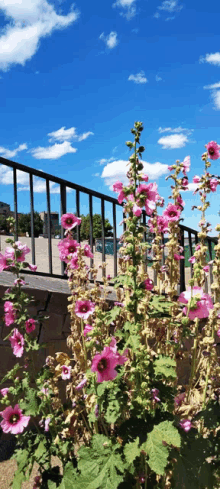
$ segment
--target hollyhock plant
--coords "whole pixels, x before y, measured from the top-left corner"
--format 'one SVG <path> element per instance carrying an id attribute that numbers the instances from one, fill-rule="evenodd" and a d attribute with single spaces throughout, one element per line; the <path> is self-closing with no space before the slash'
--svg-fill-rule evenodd
<path id="1" fill-rule="evenodd" d="M 85 320 L 94 312 L 95 308 L 95 304 L 92 302 L 88 300 L 77 300 L 75 306 L 75 312 L 76 316 L 81 318 Z"/>
<path id="2" fill-rule="evenodd" d="M 27 426 L 29 422 L 30 418 L 30 416 L 24 416 L 18 404 L 16 404 L 14 408 L 12 406 L 8 406 L 5 410 L 1 412 L 1 415 L 3 419 L 0 424 L 1 427 L 4 433 L 10 433 L 14 435 L 21 433 L 22 433 Z"/>
<path id="3" fill-rule="evenodd" d="M 161 233 L 165 233 L 169 231 L 168 224 L 168 220 L 163 216 L 157 216 L 157 227 L 159 232 Z M 155 230 L 152 219 L 149 219 L 148 224 L 151 232 L 154 233 L 155 231 Z"/>
<path id="4" fill-rule="evenodd" d="M 206 149 L 207 147 L 208 156 L 210 159 L 215 160 L 219 158 L 220 156 L 220 151 L 219 153 L 220 147 L 216 142 L 212 141 L 205 145 Z"/>
<path id="5" fill-rule="evenodd" d="M 66 380 L 71 378 L 71 373 L 72 369 L 71 366 L 69 366 L 63 365 L 62 367 L 62 371 L 61 376 L 63 380 Z"/>
<path id="6" fill-rule="evenodd" d="M 15 356 L 19 358 L 22 357 L 24 350 L 24 343 L 25 343 L 23 335 L 15 328 L 11 337 L 9 337 L 9 341 L 11 342 L 11 346 L 13 349 L 13 353 Z"/>
<path id="7" fill-rule="evenodd" d="M 180 212 L 179 207 L 174 204 L 172 204 L 170 203 L 164 211 L 162 216 L 166 218 L 168 222 L 174 222 L 179 220 L 180 216 Z"/>
<path id="8" fill-rule="evenodd" d="M 218 184 L 218 180 L 215 178 L 211 178 L 209 182 L 210 190 L 213 192 L 215 192 L 217 188 Z"/>
<path id="9" fill-rule="evenodd" d="M 61 215 L 61 224 L 63 228 L 67 230 L 71 230 L 78 225 L 82 224 L 81 223 L 81 218 L 79 218 L 73 214 L 69 213 L 68 213 Z"/>
<path id="10" fill-rule="evenodd" d="M 193 183 L 197 183 L 195 184 L 200 183 L 201 179 L 199 176 L 195 175 L 193 178 Z"/>
<path id="11" fill-rule="evenodd" d="M 5 324 L 7 327 L 14 323 L 14 322 L 16 319 L 16 311 L 12 302 L 10 301 L 5 301 L 4 306 L 5 317 L 4 315 Z"/>
<path id="12" fill-rule="evenodd" d="M 197 318 L 201 319 L 206 318 L 209 316 L 209 311 L 214 307 L 212 299 L 208 294 L 204 293 L 202 288 L 200 287 L 195 286 L 192 290 L 192 298 L 197 300 L 196 306 L 193 306 L 193 307 L 189 309 L 189 313 L 188 315 L 189 319 L 193 320 Z M 178 299 L 178 301 L 188 305 L 188 304 L 191 300 L 191 287 L 188 287 L 187 291 L 181 293 Z M 187 307 L 183 307 L 183 312 L 186 316 L 187 314 Z"/>
<path id="13" fill-rule="evenodd" d="M 25 323 L 26 331 L 28 333 L 30 333 L 35 330 L 36 326 L 36 321 L 33 319 L 32 318 L 28 319 Z"/>
<path id="14" fill-rule="evenodd" d="M 117 375 L 117 371 L 115 370 L 115 366 L 124 364 L 127 358 L 114 351 L 114 346 L 104 347 L 104 349 L 102 352 L 96 354 L 92 361 L 91 371 L 97 373 L 97 383 L 100 383 L 104 381 L 114 380 Z"/>
<path id="15" fill-rule="evenodd" d="M 178 195 L 176 199 L 176 202 L 179 207 L 180 205 L 180 211 L 185 205 L 185 203 L 182 198 L 181 195 Z"/>
<path id="16" fill-rule="evenodd" d="M 126 198 L 126 196 L 123 190 L 121 190 L 118 195 L 117 201 L 118 199 L 119 204 L 122 204 L 123 200 L 127 199 Z"/>

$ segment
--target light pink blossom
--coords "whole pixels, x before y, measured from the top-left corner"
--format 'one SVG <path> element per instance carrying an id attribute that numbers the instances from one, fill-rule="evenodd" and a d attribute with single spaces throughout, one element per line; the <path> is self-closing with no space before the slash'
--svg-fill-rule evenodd
<path id="1" fill-rule="evenodd" d="M 106 381 L 113 380 L 117 375 L 117 371 L 115 370 L 115 366 L 124 364 L 127 358 L 114 351 L 114 345 L 112 347 L 107 345 L 101 353 L 97 353 L 93 359 L 91 368 L 92 372 L 97 372 L 97 382 L 100 383 Z"/>
<path id="2" fill-rule="evenodd" d="M 71 378 L 71 370 L 72 370 L 71 366 L 69 366 L 63 365 L 62 368 L 62 372 L 61 376 L 63 380 L 66 380 Z"/>
<path id="3" fill-rule="evenodd" d="M 37 270 L 37 265 L 30 264 L 28 265 L 30 270 L 34 272 L 35 271 Z"/>
<path id="4" fill-rule="evenodd" d="M 88 324 L 87 323 L 84 329 L 84 337 L 93 330 L 93 326 L 92 326 Z"/>
<path id="5" fill-rule="evenodd" d="M 185 203 L 182 198 L 181 195 L 178 195 L 176 199 L 177 204 L 178 206 L 183 207 L 185 206 Z"/>
<path id="6" fill-rule="evenodd" d="M 212 299 L 208 294 L 204 293 L 202 288 L 195 286 L 192 291 L 192 298 L 196 298 L 197 302 L 196 306 L 190 309 L 189 312 L 188 316 L 190 320 L 194 320 L 196 318 L 207 318 L 209 315 L 209 310 L 214 308 Z M 178 301 L 183 303 L 186 304 L 191 300 L 191 287 L 189 286 L 187 290 L 187 291 L 181 293 L 178 299 Z M 186 316 L 187 314 L 187 307 L 183 307 L 183 312 Z"/>
<path id="7" fill-rule="evenodd" d="M 6 248 L 5 253 L 6 258 L 10 259 L 14 261 L 15 259 L 15 253 L 16 255 L 16 260 L 17 262 L 21 262 L 25 261 L 25 256 L 30 252 L 30 248 L 25 244 L 23 244 L 19 241 L 16 241 L 15 244 L 16 248 L 12 248 L 8 247 Z M 16 254 L 15 252 L 16 250 Z"/>
<path id="8" fill-rule="evenodd" d="M 188 187 L 188 178 L 184 177 L 184 179 L 183 177 L 181 182 L 182 188 L 183 186 L 185 191 Z"/>
<path id="9" fill-rule="evenodd" d="M 184 401 L 186 394 L 185 392 L 179 394 L 174 398 L 174 402 L 177 406 L 181 406 L 183 401 Z"/>
<path id="10" fill-rule="evenodd" d="M 218 184 L 218 180 L 215 178 L 211 178 L 209 182 L 209 186 L 211 191 L 214 192 L 216 191 Z"/>
<path id="11" fill-rule="evenodd" d="M 201 179 L 198 175 L 195 175 L 193 178 L 193 183 L 197 184 L 198 183 L 202 180 Z"/>
<path id="12" fill-rule="evenodd" d="M 217 331 L 217 333 L 216 333 L 219 338 L 220 336 L 220 327 Z"/>
<path id="13" fill-rule="evenodd" d="M 87 378 L 85 378 L 74 388 L 78 391 L 84 388 L 87 383 Z"/>
<path id="14" fill-rule="evenodd" d="M 95 303 L 92 302 L 88 300 L 77 300 L 75 306 L 75 312 L 76 316 L 84 319 L 85 320 L 94 312 L 95 308 Z"/>
<path id="15" fill-rule="evenodd" d="M 10 388 L 4 388 L 0 390 L 0 392 L 3 397 L 7 396 L 9 389 Z"/>
<path id="16" fill-rule="evenodd" d="M 154 288 L 154 284 L 152 280 L 148 278 L 142 283 L 144 284 L 144 288 L 149 291 L 150 291 Z"/>
<path id="17" fill-rule="evenodd" d="M 146 199 L 145 203 L 145 207 L 146 213 L 148 216 L 151 216 L 153 213 L 156 207 L 156 203 L 154 201 L 148 200 Z"/>
<path id="18" fill-rule="evenodd" d="M 126 196 L 123 190 L 121 190 L 118 195 L 117 201 L 118 199 L 118 201 L 120 205 L 123 201 L 124 200 L 126 199 Z"/>
<path id="19" fill-rule="evenodd" d="M 51 419 L 52 418 L 48 417 L 45 419 L 45 424 L 44 431 L 47 432 L 49 431 L 49 426 Z"/>
<path id="20" fill-rule="evenodd" d="M 181 421 L 180 422 L 179 424 L 181 428 L 186 432 L 187 432 L 192 428 L 192 424 L 190 420 L 186 419 L 185 419 Z"/>
<path id="21" fill-rule="evenodd" d="M 5 256 L 0 253 L 0 273 L 4 270 L 8 269 L 9 267 L 8 262 L 6 256 Z"/>
<path id="22" fill-rule="evenodd" d="M 192 264 L 193 264 L 197 261 L 196 260 L 195 256 L 191 256 L 188 261 Z"/>
<path id="23" fill-rule="evenodd" d="M 69 230 L 73 229 L 76 226 L 80 224 L 81 224 L 81 218 L 79 218 L 73 214 L 71 213 L 65 213 L 67 214 L 63 214 L 61 218 L 61 224 L 64 229 Z"/>
<path id="24" fill-rule="evenodd" d="M 183 173 L 185 175 L 187 174 L 185 173 L 190 171 L 190 156 L 186 156 L 183 162 L 182 161 Z"/>
<path id="25" fill-rule="evenodd" d="M 9 341 L 11 342 L 11 346 L 13 349 L 13 353 L 16 357 L 20 357 L 23 355 L 24 349 L 24 343 L 25 343 L 23 335 L 15 328 L 11 337 L 9 337 Z"/>
<path id="26" fill-rule="evenodd" d="M 195 249 L 196 251 L 200 250 L 201 247 L 200 244 L 197 244 L 195 247 Z"/>
<path id="27" fill-rule="evenodd" d="M 143 181 L 148 182 L 149 178 L 146 174 L 142 174 L 141 177 Z"/>
<path id="28" fill-rule="evenodd" d="M 36 326 L 36 321 L 33 319 L 31 318 L 29 319 L 25 322 L 26 332 L 29 333 L 35 330 Z"/>
<path id="29" fill-rule="evenodd" d="M 16 318 L 16 311 L 12 302 L 10 301 L 5 301 L 4 306 L 5 317 L 4 315 L 5 324 L 7 327 L 14 323 L 14 322 Z"/>
<path id="30" fill-rule="evenodd" d="M 7 407 L 4 411 L 0 412 L 3 419 L 1 423 L 0 424 L 2 429 L 4 433 L 10 433 L 15 435 L 23 432 L 25 427 L 29 424 L 30 416 L 25 416 L 22 414 L 22 410 L 20 409 L 18 404 L 16 404 L 14 408 L 11 406 Z"/>
<path id="31" fill-rule="evenodd" d="M 209 158 L 213 160 L 215 160 L 219 158 L 220 157 L 220 153 L 219 151 L 220 147 L 219 146 L 216 142 L 212 141 L 205 145 L 205 146 L 207 149 Z"/>
<path id="32" fill-rule="evenodd" d="M 203 271 L 206 273 L 208 273 L 210 268 L 209 265 L 205 265 L 203 268 Z"/>
<path id="33" fill-rule="evenodd" d="M 22 285 L 20 286 L 25 285 L 26 285 L 26 282 L 23 280 L 19 278 L 20 279 L 16 279 L 15 278 L 14 283 L 15 286 Z"/>
<path id="34" fill-rule="evenodd" d="M 78 269 L 79 267 L 78 259 L 78 255 L 77 253 L 73 253 L 71 257 L 71 259 L 69 263 L 69 268 L 72 269 Z"/>
<path id="35" fill-rule="evenodd" d="M 180 216 L 180 212 L 179 207 L 174 204 L 172 204 L 170 203 L 164 211 L 162 216 L 166 218 L 168 222 L 174 222 L 179 220 Z"/>
<path id="36" fill-rule="evenodd" d="M 113 191 L 116 192 L 120 192 L 123 188 L 123 183 L 119 181 L 116 181 L 113 185 Z"/>
<path id="37" fill-rule="evenodd" d="M 135 204 L 133 207 L 133 213 L 136 217 L 140 217 L 142 213 L 142 211 L 141 207 L 140 207 Z"/>
<path id="38" fill-rule="evenodd" d="M 155 388 L 154 388 L 151 390 L 152 398 L 155 402 L 159 402 L 161 401 L 159 397 L 159 390 Z"/>
<path id="39" fill-rule="evenodd" d="M 94 258 L 94 254 L 92 252 L 89 244 L 86 244 L 84 247 L 84 254 L 85 256 L 90 258 Z"/>

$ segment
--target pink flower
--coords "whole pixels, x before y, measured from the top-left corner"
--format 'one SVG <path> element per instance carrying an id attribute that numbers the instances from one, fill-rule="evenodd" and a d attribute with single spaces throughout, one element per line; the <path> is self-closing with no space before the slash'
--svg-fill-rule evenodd
<path id="1" fill-rule="evenodd" d="M 18 404 L 16 404 L 14 408 L 10 406 L 8 407 L 3 411 L 1 413 L 3 420 L 0 424 L 2 429 L 4 433 L 7 433 L 18 434 L 23 432 L 25 427 L 29 424 L 30 416 L 25 416 L 22 414 L 22 410 L 20 409 Z"/>
<path id="2" fill-rule="evenodd" d="M 128 359 L 127 359 L 126 355 L 128 352 L 127 348 L 123 353 L 122 355 L 118 353 L 117 348 L 117 343 L 115 338 L 113 337 L 112 336 L 111 342 L 109 346 L 115 355 L 116 355 L 118 362 L 119 365 L 123 365 Z"/>
<path id="3" fill-rule="evenodd" d="M 114 302 L 114 306 L 123 307 L 124 307 L 124 304 L 120 302 L 116 301 Z"/>
<path id="4" fill-rule="evenodd" d="M 71 370 L 72 370 L 71 366 L 69 366 L 63 365 L 62 368 L 62 372 L 61 376 L 63 380 L 70 379 L 71 377 Z"/>
<path id="5" fill-rule="evenodd" d="M 25 285 L 26 285 L 26 282 L 24 280 L 20 279 L 16 279 L 15 278 L 14 283 L 15 286 L 22 285 L 20 286 Z"/>
<path id="6" fill-rule="evenodd" d="M 196 184 L 200 182 L 201 178 L 199 176 L 195 175 L 193 178 L 193 183 L 197 183 Z"/>
<path id="7" fill-rule="evenodd" d="M 22 244 L 20 241 L 16 241 L 15 244 L 16 248 L 12 248 L 8 247 L 6 248 L 5 253 L 6 258 L 13 260 L 15 260 L 15 250 L 16 252 L 16 260 L 17 262 L 21 262 L 25 261 L 25 256 L 30 252 L 30 248 L 28 248 L 26 244 Z"/>
<path id="8" fill-rule="evenodd" d="M 149 179 L 147 175 L 146 174 L 142 174 L 141 176 L 143 181 L 144 180 L 146 182 L 148 182 Z"/>
<path id="9" fill-rule="evenodd" d="M 87 257 L 94 258 L 94 256 L 92 252 L 91 253 L 91 249 L 89 245 L 87 243 L 84 247 L 84 255 Z"/>
<path id="10" fill-rule="evenodd" d="M 195 306 L 189 310 L 189 312 L 188 316 L 190 320 L 194 320 L 196 318 L 201 318 L 199 319 L 205 318 L 209 316 L 209 310 L 214 308 L 213 304 L 212 299 L 209 295 L 204 293 L 202 288 L 195 286 L 194 288 L 193 286 L 192 297 L 196 298 L 197 302 L 196 306 Z M 191 286 L 190 288 L 189 286 L 187 291 L 181 293 L 178 299 L 178 301 L 183 303 L 186 304 L 191 300 Z M 187 307 L 183 307 L 183 312 L 186 316 L 187 314 Z"/>
<path id="11" fill-rule="evenodd" d="M 0 394 L 1 393 L 3 397 L 7 396 L 7 394 L 9 390 L 9 388 L 4 388 L 0 390 Z"/>
<path id="12" fill-rule="evenodd" d="M 81 224 L 81 218 L 76 217 L 75 215 L 70 213 L 65 213 L 67 214 L 63 214 L 61 218 L 61 224 L 64 229 L 70 230 L 74 228 L 76 226 L 80 224 Z"/>
<path id="13" fill-rule="evenodd" d="M 182 255 L 181 255 L 174 253 L 174 259 L 177 261 L 181 261 L 179 260 L 186 258 Z"/>
<path id="14" fill-rule="evenodd" d="M 68 257 L 69 255 L 72 256 L 72 254 L 76 253 L 79 246 L 79 245 L 76 240 L 71 239 L 67 238 L 65 238 L 60 242 L 58 243 L 59 253 L 60 260 L 65 261 L 67 264 L 68 262 Z"/>
<path id="15" fill-rule="evenodd" d="M 3 255 L 0 253 L 0 273 L 4 270 L 8 269 L 9 267 L 7 260 L 7 258 Z"/>
<path id="16" fill-rule="evenodd" d="M 136 192 L 141 196 L 145 196 L 146 199 L 156 202 L 158 200 L 159 196 L 157 190 L 157 184 L 155 183 L 149 183 L 148 185 L 144 184 L 141 184 L 137 187 Z"/>
<path id="17" fill-rule="evenodd" d="M 157 216 L 157 221 L 158 231 L 161 233 L 165 233 L 169 231 L 168 222 L 168 220 L 163 216 Z M 153 229 L 152 232 L 154 232 Z"/>
<path id="18" fill-rule="evenodd" d="M 37 265 L 29 264 L 29 269 L 32 271 L 36 271 L 37 269 Z"/>
<path id="19" fill-rule="evenodd" d="M 168 166 L 168 170 L 171 171 L 173 170 L 173 166 Z"/>
<path id="20" fill-rule="evenodd" d="M 182 161 L 183 170 L 183 174 L 185 175 L 187 174 L 185 173 L 190 171 L 190 156 L 186 156 L 183 162 Z"/>
<path id="21" fill-rule="evenodd" d="M 211 178 L 209 182 L 209 186 L 212 192 L 215 192 L 217 188 L 218 184 L 218 180 L 215 178 Z"/>
<path id="22" fill-rule="evenodd" d="M 149 216 L 151 216 L 154 211 L 156 207 L 156 203 L 150 200 L 146 200 L 145 202 L 145 206 L 146 214 Z"/>
<path id="23" fill-rule="evenodd" d="M 166 218 L 168 222 L 173 222 L 178 221 L 180 216 L 180 212 L 179 207 L 175 205 L 170 203 L 164 211 L 162 216 Z"/>
<path id="24" fill-rule="evenodd" d="M 154 288 L 154 284 L 152 280 L 148 278 L 142 283 L 144 284 L 144 288 L 149 291 L 150 291 Z"/>
<path id="25" fill-rule="evenodd" d="M 83 389 L 84 387 L 87 383 L 87 379 L 85 377 L 75 388 L 77 391 Z"/>
<path id="26" fill-rule="evenodd" d="M 194 264 L 196 260 L 195 256 L 191 256 L 188 261 L 192 264 Z"/>
<path id="27" fill-rule="evenodd" d="M 185 392 L 178 394 L 174 399 L 175 404 L 178 406 L 182 405 L 183 400 L 184 401 L 186 394 Z"/>
<path id="28" fill-rule="evenodd" d="M 140 217 L 142 213 L 142 211 L 141 207 L 140 207 L 135 204 L 133 207 L 133 213 L 136 217 Z"/>
<path id="29" fill-rule="evenodd" d="M 123 201 L 124 200 L 126 199 L 126 196 L 124 192 L 123 191 L 122 189 L 119 193 L 119 194 L 117 199 L 120 205 Z"/>
<path id="30" fill-rule="evenodd" d="M 93 330 L 93 327 L 91 325 L 87 324 L 86 325 L 84 329 L 84 337 Z"/>
<path id="31" fill-rule="evenodd" d="M 188 187 L 188 178 L 184 178 L 186 177 L 182 178 L 181 184 L 184 188 L 185 191 Z"/>
<path id="32" fill-rule="evenodd" d="M 113 185 L 113 191 L 116 192 L 120 192 L 123 188 L 123 183 L 119 181 L 116 181 Z"/>
<path id="33" fill-rule="evenodd" d="M 160 402 L 161 401 L 159 397 L 158 398 L 159 392 L 159 390 L 155 388 L 151 390 L 152 395 L 152 399 L 157 402 Z"/>
<path id="34" fill-rule="evenodd" d="M 217 333 L 216 333 L 219 338 L 220 336 L 220 327 L 217 331 Z"/>
<path id="35" fill-rule="evenodd" d="M 117 376 L 117 372 L 114 368 L 118 365 L 123 365 L 127 359 L 127 358 L 115 351 L 115 347 L 113 343 L 113 346 L 106 346 L 101 353 L 97 353 L 93 359 L 91 368 L 92 372 L 97 372 L 97 382 L 100 383 L 106 381 L 113 380 Z"/>
<path id="36" fill-rule="evenodd" d="M 49 426 L 51 419 L 52 418 L 48 417 L 45 419 L 45 424 L 44 431 L 47 432 L 49 431 Z"/>
<path id="37" fill-rule="evenodd" d="M 36 321 L 33 319 L 32 318 L 28 319 L 25 323 L 26 331 L 28 333 L 30 333 L 35 330 L 36 325 Z"/>
<path id="38" fill-rule="evenodd" d="M 215 160 L 219 158 L 220 156 L 219 150 L 219 146 L 216 142 L 212 141 L 205 145 L 205 146 L 207 149 L 209 158 L 213 160 Z"/>
<path id="39" fill-rule="evenodd" d="M 23 335 L 15 328 L 11 337 L 9 337 L 9 341 L 11 342 L 11 346 L 13 349 L 13 353 L 16 357 L 20 357 L 23 355 L 24 347 L 24 343 L 25 343 Z"/>
<path id="40" fill-rule="evenodd" d="M 9 301 L 5 301 L 4 306 L 5 317 L 4 315 L 5 324 L 7 327 L 14 323 L 14 322 L 16 318 L 16 311 L 14 308 L 14 307 L 13 303 Z"/>
<path id="41" fill-rule="evenodd" d="M 182 198 L 181 195 L 178 195 L 176 201 L 177 201 L 177 205 L 183 207 L 185 206 L 185 203 Z"/>
<path id="42" fill-rule="evenodd" d="M 192 425 L 191 421 L 187 419 L 183 419 L 185 420 L 182 420 L 179 424 L 184 431 L 187 432 L 191 429 Z"/>
<path id="43" fill-rule="evenodd" d="M 95 303 L 92 302 L 88 300 L 81 301 L 83 300 L 79 300 L 77 301 L 76 302 L 75 309 L 75 313 L 77 317 L 83 318 L 84 320 L 89 318 L 88 317 L 94 312 L 95 308 Z"/>
<path id="44" fill-rule="evenodd" d="M 209 265 L 205 265 L 203 268 L 203 271 L 206 273 L 208 273 L 210 268 Z"/>
<path id="45" fill-rule="evenodd" d="M 73 253 L 71 259 L 69 263 L 69 268 L 72 269 L 77 269 L 79 268 L 78 259 L 78 255 L 77 253 Z"/>
<path id="46" fill-rule="evenodd" d="M 43 387 L 40 392 L 41 392 L 46 396 L 50 395 L 49 394 L 49 388 L 47 387 Z"/>
<path id="47" fill-rule="evenodd" d="M 200 250 L 201 247 L 200 244 L 197 244 L 195 247 L 195 249 L 196 251 Z"/>

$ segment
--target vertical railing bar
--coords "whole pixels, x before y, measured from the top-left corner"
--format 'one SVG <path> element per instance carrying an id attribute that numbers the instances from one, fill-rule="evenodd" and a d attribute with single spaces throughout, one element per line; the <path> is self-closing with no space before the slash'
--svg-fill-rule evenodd
<path id="1" fill-rule="evenodd" d="M 143 224 L 144 228 L 146 228 L 146 212 L 144 209 L 142 213 L 143 219 Z M 145 229 L 143 234 L 143 239 L 145 243 L 146 241 L 146 229 Z"/>
<path id="2" fill-rule="evenodd" d="M 102 263 L 105 262 L 105 203 L 103 197 L 101 200 L 101 218 L 102 236 Z M 105 268 L 102 268 L 102 275 L 104 278 L 105 274 Z"/>
<path id="3" fill-rule="evenodd" d="M 76 213 L 77 217 L 80 217 L 80 196 L 79 191 L 80 190 L 76 189 Z M 77 240 L 80 244 L 80 226 L 78 226 L 76 228 L 77 236 Z"/>
<path id="4" fill-rule="evenodd" d="M 17 203 L 17 177 L 16 168 L 13 168 L 13 177 L 14 195 L 14 209 L 15 227 L 15 236 L 16 242 L 18 239 L 18 220 Z"/>
<path id="5" fill-rule="evenodd" d="M 33 183 L 33 176 L 31 172 L 29 176 L 30 182 L 30 199 L 31 217 L 31 238 L 32 256 L 32 264 L 36 265 L 35 264 L 35 246 L 34 227 L 34 202 Z"/>
<path id="6" fill-rule="evenodd" d="M 192 237 L 191 232 L 188 232 L 189 246 L 190 252 L 190 256 L 194 255 L 193 254 L 192 241 Z M 194 264 L 190 263 L 190 275 L 192 279 L 193 276 L 193 265 Z"/>
<path id="7" fill-rule="evenodd" d="M 212 244 L 211 240 L 208 240 L 208 244 L 209 256 L 211 262 L 212 260 Z M 213 282 L 213 266 L 211 263 L 209 271 L 210 282 L 210 286 Z"/>
<path id="8" fill-rule="evenodd" d="M 185 289 L 185 257 L 184 240 L 184 231 L 182 230 L 180 230 L 180 245 L 183 249 L 184 250 L 180 253 L 184 255 L 184 259 L 181 259 L 180 262 L 180 293 L 184 291 Z"/>
<path id="9" fill-rule="evenodd" d="M 113 242 L 114 260 L 114 277 L 118 276 L 117 275 L 117 246 L 116 223 L 116 205 L 117 204 L 113 203 Z"/>
<path id="10" fill-rule="evenodd" d="M 123 232 L 127 231 L 126 230 L 126 222 L 125 224 L 124 219 L 126 219 L 126 214 L 123 210 Z"/>
<path id="11" fill-rule="evenodd" d="M 51 233 L 51 215 L 50 196 L 50 192 L 49 179 L 47 179 L 46 182 L 46 189 L 47 207 L 47 211 L 48 237 L 48 248 L 49 266 L 49 273 L 51 274 L 53 273 L 52 268 L 52 252 Z"/>
<path id="12" fill-rule="evenodd" d="M 93 198 L 91 194 L 89 196 L 89 206 L 90 224 L 90 247 L 93 254 Z M 93 258 L 90 258 L 90 267 L 91 269 L 94 265 L 94 261 Z M 90 279 L 92 279 L 92 275 L 90 272 Z"/>
<path id="13" fill-rule="evenodd" d="M 198 244 L 198 233 L 199 232 L 195 231 L 195 244 Z"/>
<path id="14" fill-rule="evenodd" d="M 66 214 L 66 187 L 64 184 L 60 184 L 60 208 L 61 216 L 64 214 Z M 61 274 L 64 275 L 65 273 L 66 265 L 67 264 L 62 261 L 61 262 Z M 65 238 L 64 237 L 64 230 L 61 225 L 61 239 Z"/>

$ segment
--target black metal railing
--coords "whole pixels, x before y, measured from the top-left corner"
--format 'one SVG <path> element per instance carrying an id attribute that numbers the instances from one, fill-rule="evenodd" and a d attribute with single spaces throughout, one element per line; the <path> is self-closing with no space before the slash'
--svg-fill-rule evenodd
<path id="1" fill-rule="evenodd" d="M 117 199 L 111 197 L 71 182 L 24 165 L 0 157 L 0 164 L 10 167 L 13 171 L 13 184 L 14 206 L 15 228 L 16 241 L 18 238 L 18 208 L 17 189 L 18 191 L 17 172 L 21 171 L 29 175 L 31 227 L 31 240 L 32 264 L 36 264 L 35 242 L 34 231 L 34 192 L 33 177 L 38 177 L 45 180 L 46 199 L 47 207 L 47 222 L 48 230 L 47 234 L 48 246 L 48 266 L 49 272 L 38 271 L 32 272 L 25 270 L 26 273 L 57 278 L 67 278 L 65 272 L 65 264 L 61 261 L 61 270 L 60 274 L 53 273 L 52 233 L 51 232 L 51 206 L 50 183 L 52 182 L 60 186 L 60 211 L 61 215 L 67 213 L 67 189 L 71 189 L 75 191 L 75 199 L 76 215 L 80 218 L 80 196 L 82 193 L 88 195 L 89 200 L 88 204 L 90 220 L 90 245 L 93 250 L 93 199 L 98 198 L 101 202 L 101 218 L 102 240 L 102 263 L 106 260 L 105 244 L 106 240 L 105 235 L 105 205 L 107 202 L 112 204 L 113 240 L 113 276 L 117 275 L 118 260 L 117 237 L 117 210 L 119 207 L 123 214 L 123 205 L 118 203 Z M 184 225 L 180 225 L 180 243 L 184 249 L 187 241 L 191 255 L 193 255 L 193 243 L 198 244 L 198 231 L 192 229 Z M 180 292 L 185 290 L 185 260 L 180 260 Z M 217 238 L 207 237 L 209 257 L 211 261 L 213 258 L 212 243 L 216 244 Z M 146 226 L 146 212 L 143 210 L 142 221 L 144 226 Z M 80 228 L 78 225 L 76 231 L 78 240 L 80 243 Z M 212 265 L 210 268 L 210 284 L 213 281 L 212 270 Z M 64 238 L 64 231 L 61 227 L 61 238 Z M 90 258 L 90 266 L 93 266 L 94 260 Z M 191 263 L 190 273 L 192 277 L 193 267 Z M 142 239 L 148 240 L 146 232 Z M 165 259 L 165 254 L 163 251 L 163 264 Z M 105 273 L 104 267 L 102 270 L 102 277 Z M 123 224 L 123 231 L 126 227 L 125 222 Z M 153 279 L 156 281 L 155 274 Z"/>

